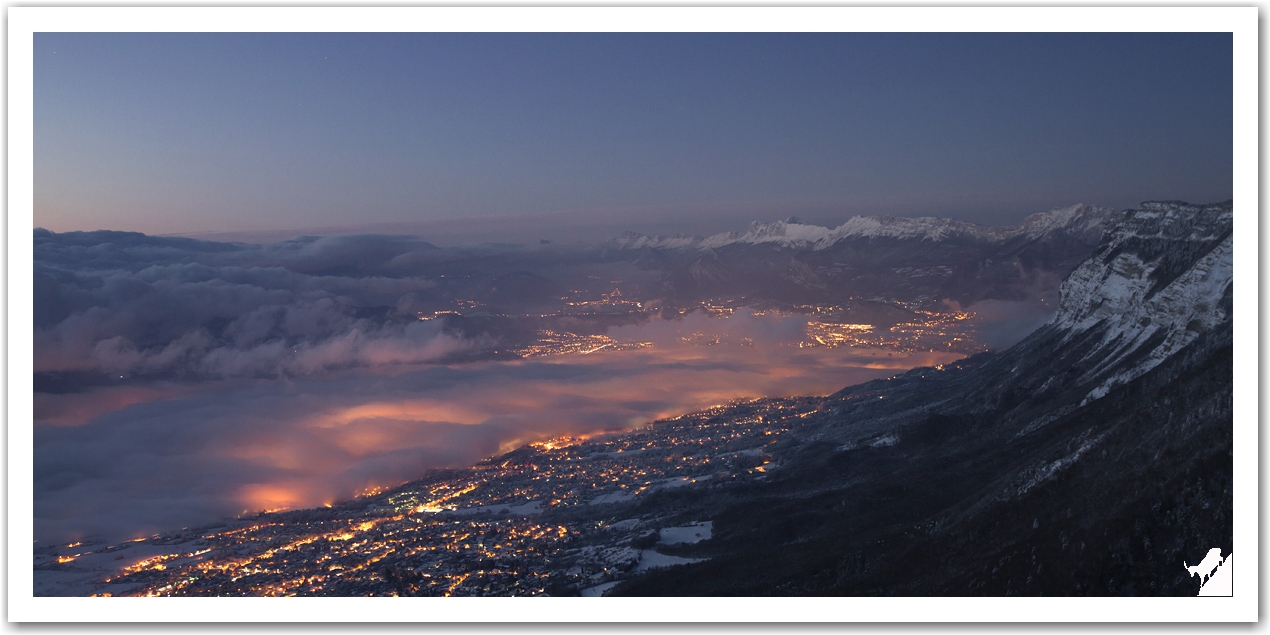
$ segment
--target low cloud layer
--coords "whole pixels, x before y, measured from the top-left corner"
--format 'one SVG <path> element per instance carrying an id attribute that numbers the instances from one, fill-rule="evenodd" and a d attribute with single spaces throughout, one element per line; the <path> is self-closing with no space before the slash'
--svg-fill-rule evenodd
<path id="1" fill-rule="evenodd" d="M 37 426 L 35 449 L 36 538 L 42 541 L 72 539 L 91 534 L 119 539 L 175 527 L 192 526 L 244 511 L 317 505 L 348 497 L 371 486 L 389 486 L 419 477 L 427 468 L 465 465 L 537 438 L 623 429 L 737 398 L 782 394 L 826 393 L 914 365 L 944 362 L 953 356 L 932 354 L 916 358 L 859 357 L 844 349 L 803 349 L 761 340 L 753 346 L 666 345 L 640 350 L 511 362 L 479 362 L 450 366 L 433 366 L 389 376 L 360 370 L 336 377 L 209 382 L 101 414 L 78 426 Z M 80 397 L 110 400 L 126 388 L 105 388 Z"/>
<path id="2" fill-rule="evenodd" d="M 486 279 L 534 262 L 540 271 L 566 271 L 582 258 L 567 248 L 480 247 L 441 250 L 418 238 L 386 236 L 307 238 L 269 245 L 230 244 L 112 232 L 55 234 L 35 231 L 35 414 L 34 481 L 36 538 L 42 542 L 97 537 L 114 540 L 208 522 L 245 512 L 319 505 L 417 478 L 430 468 L 465 465 L 538 438 L 621 430 L 737 398 L 834 392 L 847 385 L 953 359 L 953 354 L 902 355 L 844 349 L 798 348 L 806 320 L 740 311 L 726 320 L 699 315 L 611 327 L 607 334 L 622 341 L 652 341 L 652 348 L 524 360 L 482 361 L 475 354 L 494 347 L 488 336 L 443 328 L 441 320 L 419 321 L 413 312 L 453 300 L 456 285 L 480 278 L 474 264 L 486 263 Z M 1017 318 L 1015 308 L 1002 306 L 997 311 L 1006 322 Z"/>
<path id="3" fill-rule="evenodd" d="M 398 237 L 349 237 L 299 240 L 264 246 L 214 243 L 113 232 L 54 234 L 37 230 L 35 270 L 35 372 L 89 371 L 118 376 L 142 375 L 204 378 L 300 376 L 345 367 L 433 361 L 473 346 L 441 331 L 437 324 L 420 323 L 393 309 L 404 299 L 428 293 L 437 284 L 431 279 L 410 276 L 394 266 L 393 259 L 434 248 L 421 240 Z"/>

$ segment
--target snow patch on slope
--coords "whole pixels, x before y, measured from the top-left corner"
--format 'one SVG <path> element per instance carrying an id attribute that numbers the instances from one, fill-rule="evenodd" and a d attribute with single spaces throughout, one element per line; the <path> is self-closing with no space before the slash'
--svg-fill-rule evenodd
<path id="1" fill-rule="evenodd" d="M 1093 438 L 1086 440 L 1075 451 L 1068 455 L 1051 462 L 1041 464 L 1022 474 L 1016 480 L 1020 482 L 1016 490 L 1016 495 L 1020 496 L 1035 487 L 1051 479 L 1078 461 L 1081 457 L 1102 440 L 1106 433 Z"/>
<path id="2" fill-rule="evenodd" d="M 1230 318 L 1220 307 L 1222 297 L 1231 283 L 1233 270 L 1232 238 L 1228 237 L 1193 268 L 1148 301 L 1118 317 L 1104 336 L 1104 341 L 1119 338 L 1123 341 L 1111 356 L 1095 370 L 1110 368 L 1158 333 L 1164 332 L 1164 341 L 1151 350 L 1142 361 L 1107 378 L 1087 396 L 1086 401 L 1102 398 L 1113 388 L 1144 374 L 1193 341 L 1203 332 Z M 1135 321 L 1139 324 L 1147 323 L 1146 327 L 1133 332 L 1129 330 Z"/>
<path id="3" fill-rule="evenodd" d="M 1064 208 L 1057 208 L 1048 212 L 1028 216 L 1018 230 L 1030 238 L 1037 239 L 1055 231 L 1064 231 L 1079 235 L 1084 234 L 1101 233 L 1111 213 L 1110 209 L 1080 204 Z"/>

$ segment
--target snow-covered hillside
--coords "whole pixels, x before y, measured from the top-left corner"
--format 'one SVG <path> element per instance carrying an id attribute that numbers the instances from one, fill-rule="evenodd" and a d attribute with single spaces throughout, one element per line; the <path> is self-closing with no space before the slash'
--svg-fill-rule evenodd
<path id="1" fill-rule="evenodd" d="M 1102 245 L 1061 285 L 1061 305 L 1050 325 L 1066 332 L 1065 342 L 1097 328 L 1100 340 L 1086 358 L 1099 360 L 1085 375 L 1091 379 L 1114 367 L 1117 371 L 1090 392 L 1088 399 L 1098 399 L 1113 387 L 1142 375 L 1216 325 L 1231 318 L 1223 298 L 1230 292 L 1233 278 L 1232 243 L 1232 210 L 1229 204 L 1202 207 L 1168 202 L 1151 202 L 1123 215 L 1109 230 Z"/>

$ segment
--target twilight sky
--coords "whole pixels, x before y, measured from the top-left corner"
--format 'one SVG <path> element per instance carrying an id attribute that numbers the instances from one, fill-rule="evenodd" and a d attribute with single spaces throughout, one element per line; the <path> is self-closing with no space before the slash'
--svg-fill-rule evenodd
<path id="1" fill-rule="evenodd" d="M 40 34 L 35 36 L 35 225 L 56 231 L 114 229 L 151 233 L 286 231 L 334 226 L 424 234 L 450 219 L 515 215 L 522 223 L 590 225 L 598 235 L 613 235 L 622 228 L 709 233 L 794 213 L 814 222 L 835 224 L 854 214 L 935 215 L 1011 225 L 1030 213 L 1079 202 L 1127 208 L 1149 198 L 1212 202 L 1232 197 L 1232 46 L 1230 34 Z"/>

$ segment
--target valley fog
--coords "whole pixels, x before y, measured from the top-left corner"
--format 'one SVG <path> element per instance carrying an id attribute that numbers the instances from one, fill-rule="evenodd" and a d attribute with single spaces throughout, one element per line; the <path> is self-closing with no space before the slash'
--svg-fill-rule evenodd
<path id="1" fill-rule="evenodd" d="M 808 321 L 802 316 L 759 316 L 746 312 L 730 317 L 689 316 L 609 329 L 614 340 L 649 342 L 644 348 L 503 361 L 482 361 L 446 365 L 386 366 L 289 380 L 231 379 L 196 383 L 154 382 L 147 386 L 103 387 L 71 395 L 43 395 L 47 422 L 36 427 L 36 538 L 42 542 L 95 537 L 125 539 L 247 512 L 321 505 L 414 479 L 430 468 L 464 466 L 531 441 L 563 435 L 585 435 L 624 430 L 737 399 L 782 395 L 825 395 L 852 384 L 893 375 L 911 367 L 946 363 L 964 355 L 944 352 L 899 352 L 876 349 L 800 347 Z"/>
<path id="2" fill-rule="evenodd" d="M 491 245 L 439 248 L 415 236 L 304 237 L 260 246 L 114 232 L 35 232 L 34 496 L 36 541 L 131 538 L 247 513 L 323 505 L 412 480 L 435 468 L 462 467 L 542 438 L 622 431 L 738 399 L 829 394 L 851 385 L 1011 345 L 1050 317 L 1056 305 L 1058 280 L 1105 210 L 1079 206 L 1038 216 L 1019 228 L 995 229 L 925 220 L 855 220 L 834 230 L 781 221 L 735 233 L 661 247 L 633 234 L 597 246 Z M 1048 261 L 1007 259 L 1015 244 L 1053 235 Z M 953 231 L 962 241 L 931 243 Z M 946 266 L 961 259 L 983 264 Z"/>

